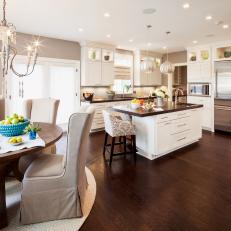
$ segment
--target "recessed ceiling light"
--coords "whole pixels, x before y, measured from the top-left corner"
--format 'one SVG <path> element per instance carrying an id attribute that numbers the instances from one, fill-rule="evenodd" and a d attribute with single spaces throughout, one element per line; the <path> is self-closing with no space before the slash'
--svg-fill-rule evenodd
<path id="1" fill-rule="evenodd" d="M 109 18 L 111 16 L 110 13 L 106 12 L 105 11 L 104 16 L 105 18 Z"/>
<path id="2" fill-rule="evenodd" d="M 166 50 L 168 48 L 165 46 L 163 46 L 162 49 Z"/>
<path id="3" fill-rule="evenodd" d="M 229 27 L 229 25 L 227 24 L 225 24 L 221 27 L 224 29 L 228 29 Z"/>
<path id="4" fill-rule="evenodd" d="M 153 44 L 149 42 L 148 44 L 147 42 L 147 46 L 151 46 Z"/>
<path id="5" fill-rule="evenodd" d="M 152 14 L 156 12 L 156 9 L 152 8 L 147 8 L 143 10 L 143 14 Z"/>
<path id="6" fill-rule="evenodd" d="M 129 43 L 130 41 L 132 44 L 133 40 L 134 39 L 129 39 Z"/>
<path id="7" fill-rule="evenodd" d="M 185 3 L 181 6 L 185 9 L 186 9 L 190 8 L 190 4 L 189 3 Z"/>
<path id="8" fill-rule="evenodd" d="M 199 41 L 195 40 L 194 39 L 193 44 L 197 44 L 198 42 Z"/>
<path id="9" fill-rule="evenodd" d="M 207 21 L 212 20 L 212 16 L 211 15 L 207 15 L 205 18 Z"/>
<path id="10" fill-rule="evenodd" d="M 107 38 L 111 38 L 111 35 L 109 34 L 106 35 Z"/>
<path id="11" fill-rule="evenodd" d="M 83 28 L 78 28 L 78 31 L 81 32 L 83 31 Z"/>

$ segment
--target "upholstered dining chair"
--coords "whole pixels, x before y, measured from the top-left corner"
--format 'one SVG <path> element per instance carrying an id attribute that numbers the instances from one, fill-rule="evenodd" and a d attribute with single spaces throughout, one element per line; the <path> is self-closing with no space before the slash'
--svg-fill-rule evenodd
<path id="1" fill-rule="evenodd" d="M 84 202 L 85 193 L 88 185 L 85 170 L 87 154 L 85 147 L 87 144 L 90 130 L 94 114 L 94 107 L 90 106 L 79 112 L 72 115 L 69 120 L 67 139 L 67 147 L 65 156 L 46 154 L 40 156 L 35 160 L 32 163 L 26 171 L 22 184 L 21 207 L 21 224 L 27 224 L 36 223 L 54 220 L 80 217 L 83 215 L 82 210 L 82 206 Z"/>
<path id="2" fill-rule="evenodd" d="M 48 98 L 44 98 L 40 99 L 33 99 L 25 100 L 23 103 L 23 114 L 26 118 L 30 119 L 31 122 L 41 122 L 53 124 L 55 125 L 56 123 L 57 113 L 60 101 L 56 99 Z M 26 156 L 20 158 L 19 163 L 19 173 L 24 174 L 26 170 L 31 163 L 40 153 L 34 153 L 34 154 Z M 44 152 L 55 153 L 56 149 L 56 145 L 52 145 L 52 146 L 47 148 Z"/>

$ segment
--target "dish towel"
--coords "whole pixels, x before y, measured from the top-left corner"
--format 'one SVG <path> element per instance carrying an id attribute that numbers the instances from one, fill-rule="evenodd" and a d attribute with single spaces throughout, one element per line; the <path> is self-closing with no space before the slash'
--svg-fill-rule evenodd
<path id="1" fill-rule="evenodd" d="M 37 134 L 37 138 L 34 140 L 30 140 L 28 134 L 26 134 L 21 136 L 23 140 L 23 143 L 19 145 L 15 146 L 11 144 L 8 142 L 10 138 L 11 137 L 8 137 L 0 136 L 0 154 L 5 153 L 12 151 L 16 151 L 27 148 L 38 147 L 45 147 L 45 143 Z"/>

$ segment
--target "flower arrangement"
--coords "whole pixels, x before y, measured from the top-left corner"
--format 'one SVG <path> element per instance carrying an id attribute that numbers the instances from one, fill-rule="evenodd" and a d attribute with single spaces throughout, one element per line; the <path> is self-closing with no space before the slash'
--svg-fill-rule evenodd
<path id="1" fill-rule="evenodd" d="M 162 98 L 169 98 L 169 95 L 167 87 L 163 86 L 161 86 L 161 87 L 156 89 L 155 92 L 154 92 L 157 97 Z"/>
<path id="2" fill-rule="evenodd" d="M 26 127 L 24 131 L 25 133 L 29 133 L 29 137 L 31 141 L 32 140 L 36 139 L 37 135 L 37 132 L 42 130 L 41 129 L 39 126 L 39 124 L 34 124 L 32 123 L 30 124 Z"/>

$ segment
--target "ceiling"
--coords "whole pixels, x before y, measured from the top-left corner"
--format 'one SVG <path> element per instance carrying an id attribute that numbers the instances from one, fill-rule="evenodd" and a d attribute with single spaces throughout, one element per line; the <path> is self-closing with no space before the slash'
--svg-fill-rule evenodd
<path id="1" fill-rule="evenodd" d="M 149 49 L 161 52 L 163 52 L 163 47 L 167 46 L 170 51 L 177 51 L 184 50 L 185 47 L 193 45 L 192 41 L 197 39 L 198 45 L 213 42 L 225 40 L 231 40 L 231 7 L 230 0 L 128 0 L 32 0 L 7 0 L 7 19 L 14 24 L 19 32 L 34 34 L 80 42 L 86 40 L 110 43 L 124 48 L 137 49 L 146 49 L 148 41 L 151 44 Z M 147 8 L 155 8 L 156 12 L 150 15 L 144 14 L 142 11 Z M 230 25 L 225 31 L 222 27 L 215 24 L 218 20 Z M 190 4 L 190 9 L 183 9 L 182 4 L 186 2 Z M 206 15 L 212 15 L 213 19 L 209 21 L 204 20 Z M 146 25 L 151 23 L 152 29 L 147 32 Z M 105 12 L 109 12 L 111 16 L 107 18 L 103 17 Z M 166 31 L 171 31 L 170 36 L 165 34 Z M 82 28 L 83 32 L 79 32 L 78 28 Z M 131 38 L 134 42 L 128 42 Z M 110 39 L 106 36 L 110 34 Z"/>

